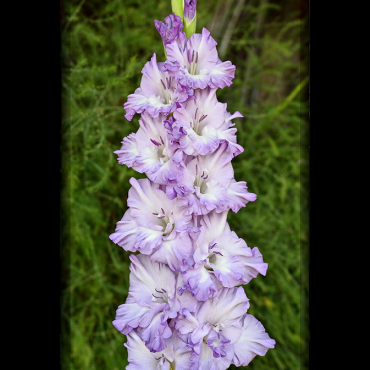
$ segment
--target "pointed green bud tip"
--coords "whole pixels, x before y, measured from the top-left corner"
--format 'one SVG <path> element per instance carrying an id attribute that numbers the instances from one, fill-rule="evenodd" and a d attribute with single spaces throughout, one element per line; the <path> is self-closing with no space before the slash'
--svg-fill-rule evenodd
<path id="1" fill-rule="evenodd" d="M 172 12 L 176 15 L 180 17 L 181 17 L 181 21 L 183 22 L 184 16 L 184 0 L 171 0 Z"/>

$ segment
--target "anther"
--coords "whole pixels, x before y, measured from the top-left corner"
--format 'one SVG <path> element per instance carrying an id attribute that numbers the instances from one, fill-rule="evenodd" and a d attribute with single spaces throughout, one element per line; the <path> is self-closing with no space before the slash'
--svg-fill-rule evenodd
<path id="1" fill-rule="evenodd" d="M 196 58 L 195 63 L 198 63 L 198 52 L 196 52 Z"/>
<path id="2" fill-rule="evenodd" d="M 195 115 L 194 116 L 194 120 L 196 120 L 198 108 L 196 108 Z"/>
<path id="3" fill-rule="evenodd" d="M 162 145 L 160 143 L 155 140 L 151 139 L 150 140 L 154 145 L 158 146 Z"/>
<path id="4" fill-rule="evenodd" d="M 218 243 L 214 243 L 212 246 L 211 245 L 209 249 L 215 248 L 213 247 Z"/>
<path id="5" fill-rule="evenodd" d="M 190 52 L 191 54 L 190 50 L 190 48 L 187 52 L 187 54 L 188 62 L 191 63 L 191 55 Z"/>
<path id="6" fill-rule="evenodd" d="M 199 123 L 207 117 L 207 115 L 201 115 L 203 116 L 199 119 Z"/>
<path id="7" fill-rule="evenodd" d="M 160 80 L 162 84 L 164 89 L 166 90 L 166 87 L 162 79 L 160 79 Z"/>

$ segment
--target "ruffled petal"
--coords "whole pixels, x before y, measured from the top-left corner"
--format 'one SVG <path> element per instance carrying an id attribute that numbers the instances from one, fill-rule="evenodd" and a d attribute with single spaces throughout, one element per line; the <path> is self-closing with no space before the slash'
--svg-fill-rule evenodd
<path id="1" fill-rule="evenodd" d="M 269 265 L 263 261 L 263 257 L 258 248 L 254 247 L 251 251 L 249 246 L 250 254 L 246 255 L 246 254 L 239 256 L 240 260 L 244 263 L 245 268 L 243 278 L 243 283 L 246 284 L 253 278 L 257 277 L 258 273 L 259 273 L 265 277 L 268 266 Z"/>
<path id="2" fill-rule="evenodd" d="M 240 318 L 244 315 L 249 307 L 249 301 L 242 286 L 237 288 L 224 288 L 220 290 L 217 296 L 204 302 L 200 308 L 197 317 L 200 322 L 208 322 L 212 324 L 218 324 L 222 323 L 226 327 L 233 325 L 240 326 L 239 322 Z"/>
<path id="3" fill-rule="evenodd" d="M 216 281 L 213 277 L 211 272 L 204 268 L 203 264 L 198 264 L 196 267 L 188 269 L 183 276 L 186 288 L 200 301 L 205 301 L 210 298 L 212 298 L 221 287 L 221 284 Z"/>
<path id="4" fill-rule="evenodd" d="M 125 303 L 119 306 L 116 311 L 116 315 L 115 319 L 112 323 L 115 328 L 123 334 L 126 335 L 134 329 L 140 326 L 142 327 L 146 327 L 152 322 L 153 318 L 158 312 L 148 307 L 141 306 L 138 304 L 129 296 Z"/>
<path id="5" fill-rule="evenodd" d="M 142 306 L 148 306 L 156 309 L 159 305 L 162 309 L 167 305 L 171 303 L 169 298 L 174 298 L 176 291 L 176 276 L 167 265 L 161 263 L 153 262 L 146 256 L 142 254 L 134 255 L 131 254 L 129 257 L 131 261 L 130 267 L 130 284 L 129 293 L 135 301 Z M 164 288 L 165 294 L 161 293 Z"/>
<path id="6" fill-rule="evenodd" d="M 237 366 L 247 366 L 256 355 L 263 356 L 267 353 L 268 349 L 275 347 L 275 340 L 270 338 L 262 324 L 253 316 L 247 313 L 242 320 L 242 333 L 239 339 L 234 345 L 234 352 L 235 354 L 232 362 Z"/>
<path id="7" fill-rule="evenodd" d="M 232 84 L 232 80 L 234 79 L 235 75 L 235 71 L 236 67 L 229 61 L 222 62 L 220 61 L 210 72 L 210 76 L 209 86 L 213 88 L 223 88 Z"/>
<path id="8" fill-rule="evenodd" d="M 128 166 L 129 167 L 133 167 L 136 158 L 139 153 L 137 146 L 136 138 L 136 134 L 132 132 L 129 136 L 125 137 L 121 143 L 122 145 L 120 149 L 112 152 L 118 156 L 117 160 L 119 164 Z"/>
<path id="9" fill-rule="evenodd" d="M 137 231 L 138 226 L 135 220 L 131 216 L 131 211 L 129 208 L 125 213 L 121 221 L 117 221 L 115 232 L 108 236 L 115 243 L 127 251 L 135 252 L 136 251 Z"/>
<path id="10" fill-rule="evenodd" d="M 137 88 L 133 94 L 129 94 L 127 98 L 127 100 L 124 104 L 124 108 L 126 112 L 125 118 L 130 121 L 131 121 L 135 113 L 140 113 L 144 112 L 148 103 L 148 99 L 147 97 L 143 95 L 141 88 Z"/>
<path id="11" fill-rule="evenodd" d="M 153 318 L 149 325 L 143 329 L 138 331 L 141 338 L 145 343 L 146 347 L 152 352 L 159 352 L 165 349 L 167 345 L 165 340 L 172 336 L 172 330 L 168 326 L 167 321 L 162 322 L 161 317 L 163 316 L 158 312 Z"/>
<path id="12" fill-rule="evenodd" d="M 206 214 L 213 210 L 220 212 L 224 210 L 227 199 L 227 190 L 221 183 L 214 180 L 211 180 L 206 182 L 204 187 L 200 188 L 200 187 L 195 186 L 195 193 L 199 202 L 198 205 L 197 203 L 198 208 L 195 214 Z"/>
<path id="13" fill-rule="evenodd" d="M 163 74 L 158 67 L 156 56 L 155 52 L 149 60 L 145 65 L 142 71 L 143 76 L 142 77 L 140 87 L 143 94 L 148 98 L 152 96 L 162 96 L 163 88 L 161 88 L 161 84 L 160 80 L 164 78 Z"/>
<path id="14" fill-rule="evenodd" d="M 164 185 L 171 184 L 177 184 L 183 178 L 185 170 L 185 166 L 182 160 L 185 154 L 179 150 L 174 153 L 174 155 L 165 162 L 159 162 L 159 166 L 156 170 L 152 169 L 146 172 L 149 179 L 155 183 Z"/>
<path id="15" fill-rule="evenodd" d="M 230 184 L 227 190 L 227 194 L 229 202 L 228 207 L 234 212 L 238 212 L 240 208 L 245 207 L 248 202 L 254 202 L 257 198 L 257 194 L 248 192 L 248 188 L 245 181 L 236 182 L 235 178 Z"/>
<path id="16" fill-rule="evenodd" d="M 229 355 L 230 350 L 226 352 L 226 356 L 217 358 L 214 357 L 214 353 L 210 347 L 205 343 L 201 343 L 201 349 L 199 355 L 195 354 L 196 353 L 192 354 L 190 359 L 192 363 L 192 366 L 190 370 L 224 370 L 228 369 L 231 363 L 231 359 L 233 354 L 232 351 Z M 228 346 L 232 350 L 232 346 Z"/>
<path id="17" fill-rule="evenodd" d="M 214 272 L 214 274 L 224 287 L 232 288 L 240 284 L 243 277 L 245 268 L 243 263 L 237 256 L 233 256 L 224 252 L 224 253 L 220 258 L 215 257 L 215 261 L 212 265 Z"/>
<path id="18" fill-rule="evenodd" d="M 139 337 L 137 333 L 133 332 L 127 335 L 127 342 L 123 344 L 127 349 L 129 365 L 125 368 L 128 370 L 142 370 L 143 368 L 147 370 L 159 370 L 157 366 L 158 366 L 159 361 L 155 359 L 161 357 L 161 354 L 151 353 L 147 347 L 145 346 L 145 342 Z"/>
<path id="19" fill-rule="evenodd" d="M 155 249 L 161 244 L 162 240 L 163 230 L 156 230 L 147 227 L 139 226 L 137 229 L 137 237 L 135 245 L 136 250 L 146 255 L 152 254 Z"/>
<path id="20" fill-rule="evenodd" d="M 228 143 L 226 150 L 227 152 L 232 154 L 233 156 L 234 157 L 238 155 L 243 152 L 244 152 L 244 148 L 236 142 L 236 136 L 235 134 L 237 130 L 236 128 L 232 128 L 224 130 L 219 130 L 218 133 L 218 138 L 220 142 L 224 141 Z"/>
<path id="21" fill-rule="evenodd" d="M 188 136 L 192 142 L 192 144 L 194 151 L 191 155 L 205 155 L 214 152 L 218 148 L 219 144 L 218 134 L 216 129 L 213 127 L 207 126 L 203 128 L 199 136 L 192 130 L 188 132 Z"/>
<path id="22" fill-rule="evenodd" d="M 161 244 L 157 249 L 151 256 L 150 259 L 153 261 L 164 263 L 168 265 L 171 270 L 185 272 L 189 267 L 188 261 L 193 251 L 193 244 L 191 239 L 186 231 L 177 234 L 176 238 L 169 240 L 164 239 Z"/>

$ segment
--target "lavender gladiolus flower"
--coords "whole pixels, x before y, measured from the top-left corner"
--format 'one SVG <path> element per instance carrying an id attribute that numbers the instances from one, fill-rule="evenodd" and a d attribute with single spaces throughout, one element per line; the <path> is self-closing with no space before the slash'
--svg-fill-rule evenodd
<path id="1" fill-rule="evenodd" d="M 235 66 L 229 61 L 223 62 L 219 59 L 216 47 L 217 43 L 211 36 L 209 31 L 204 27 L 201 34 L 193 34 L 189 39 L 185 39 L 179 35 L 180 42 L 173 42 L 166 45 L 167 59 L 163 66 L 168 72 L 170 76 L 174 76 L 181 85 L 194 89 L 198 88 L 203 89 L 208 86 L 212 88 L 223 88 L 231 85 L 235 74 Z"/>
<path id="2" fill-rule="evenodd" d="M 160 115 L 166 116 L 175 111 L 179 103 L 183 102 L 191 98 L 193 93 L 191 89 L 187 89 L 177 83 L 176 79 L 170 76 L 168 72 L 164 68 L 162 63 L 157 63 L 156 54 L 153 55 L 150 61 L 146 63 L 142 71 L 143 74 L 140 87 L 135 90 L 134 94 L 129 95 L 125 104 L 124 102 L 124 109 L 127 111 L 125 117 L 130 121 L 135 113 L 142 113 L 145 111 L 153 117 L 157 117 Z"/>
<path id="3" fill-rule="evenodd" d="M 152 182 L 159 184 L 175 184 L 182 179 L 185 170 L 185 166 L 183 162 L 184 152 L 178 148 L 179 146 L 168 135 L 162 119 L 158 117 L 156 118 L 151 117 L 148 113 L 144 112 L 139 120 L 140 127 L 138 131 L 123 139 L 121 148 L 113 153 L 118 154 L 118 163 L 126 165 L 141 173 L 145 173 Z"/>
<path id="4" fill-rule="evenodd" d="M 259 273 L 265 276 L 268 264 L 263 262 L 262 256 L 257 247 L 250 249 L 243 239 L 238 238 L 235 232 L 231 231 L 229 225 L 226 220 L 228 211 L 217 213 L 213 211 L 208 214 L 200 218 L 200 234 L 196 241 L 197 248 L 196 248 L 193 256 L 194 266 L 186 271 L 183 276 L 184 282 L 184 287 L 193 293 L 198 300 L 204 301 L 213 296 L 223 287 L 231 288 L 241 284 L 247 284 L 251 279 L 256 277 Z"/>
<path id="5" fill-rule="evenodd" d="M 202 90 L 196 90 L 194 94 L 195 98 L 185 103 L 174 112 L 173 116 L 176 121 L 175 126 L 186 133 L 179 139 L 180 147 L 187 155 L 203 155 L 214 152 L 218 148 L 220 141 L 218 133 L 218 129 L 224 124 L 225 110 L 225 105 L 217 101 L 216 94 L 216 89 L 206 88 Z"/>
<path id="6" fill-rule="evenodd" d="M 113 325 L 123 334 L 127 334 L 135 330 L 151 352 L 158 352 L 162 350 L 166 347 L 166 339 L 172 337 L 172 331 L 168 324 L 167 320 L 175 318 L 181 309 L 185 309 L 190 311 L 194 311 L 196 303 L 189 293 L 182 297 L 178 292 L 178 275 L 171 270 L 168 265 L 150 261 L 149 256 L 141 255 L 131 255 L 130 274 L 130 283 L 129 294 L 125 303 L 118 307 Z M 180 276 L 180 285 L 182 281 Z"/>
<path id="7" fill-rule="evenodd" d="M 133 251 L 139 251 L 144 254 L 149 255 L 156 261 L 169 264 L 172 269 L 178 271 L 185 271 L 188 267 L 187 261 L 192 253 L 192 241 L 187 231 L 187 226 L 190 221 L 191 217 L 187 203 L 185 199 L 170 200 L 163 191 L 159 189 L 151 182 L 147 179 L 141 179 L 137 180 L 131 177 L 130 182 L 132 186 L 130 190 L 127 202 L 130 208 L 126 211 L 121 221 L 118 222 L 115 232 L 109 236 L 111 240 L 126 250 Z"/>
<path id="8" fill-rule="evenodd" d="M 246 312 L 249 307 L 249 301 L 242 287 L 237 288 L 223 288 L 216 297 L 199 304 L 198 310 L 193 314 L 186 310 L 182 310 L 182 318 L 178 319 L 176 326 L 181 338 L 195 351 L 191 358 L 193 365 L 191 369 L 208 369 L 217 364 L 217 369 L 226 369 L 230 365 L 233 358 L 234 351 L 233 346 L 238 340 L 242 333 L 242 328 L 240 320 Z"/>
<path id="9" fill-rule="evenodd" d="M 204 215 L 213 210 L 220 212 L 230 209 L 236 212 L 250 201 L 256 200 L 256 194 L 248 192 L 246 182 L 236 182 L 231 161 L 234 155 L 227 151 L 228 144 L 223 141 L 213 153 L 205 155 L 199 155 L 190 160 L 186 165 L 186 171 L 181 181 L 176 185 L 167 185 L 166 192 L 170 199 L 177 197 L 185 197 L 192 208 L 192 212 L 197 215 Z"/>

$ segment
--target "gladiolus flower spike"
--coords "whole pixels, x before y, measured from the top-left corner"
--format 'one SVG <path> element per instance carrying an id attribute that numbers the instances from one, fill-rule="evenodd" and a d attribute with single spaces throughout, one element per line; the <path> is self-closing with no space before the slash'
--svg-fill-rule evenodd
<path id="1" fill-rule="evenodd" d="M 138 130 L 123 138 L 120 149 L 114 151 L 120 163 L 148 177 L 137 180 L 131 177 L 127 203 L 128 207 L 109 238 L 126 251 L 139 252 L 130 255 L 129 291 L 126 301 L 118 307 L 113 324 L 116 329 L 127 337 L 128 370 L 144 369 L 149 370 L 168 369 L 184 370 L 227 369 L 230 365 L 247 366 L 255 356 L 265 356 L 267 350 L 275 347 L 275 340 L 270 338 L 261 322 L 248 312 L 250 302 L 242 286 L 268 270 L 258 247 L 251 248 L 230 229 L 227 219 L 228 211 L 237 212 L 249 202 L 255 202 L 257 195 L 248 191 L 247 182 L 235 180 L 232 159 L 245 150 L 237 142 L 234 119 L 243 116 L 238 112 L 227 112 L 227 104 L 218 101 L 216 91 L 232 85 L 236 67 L 229 61 L 221 61 L 218 56 L 216 42 L 205 27 L 200 33 L 195 33 L 196 15 L 196 0 L 172 1 L 172 13 L 162 21 L 154 21 L 166 51 L 166 61 L 158 61 L 155 53 L 144 66 L 140 86 L 128 97 L 124 107 L 127 119 L 131 120 L 136 113 L 140 116 Z"/>

